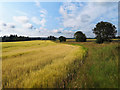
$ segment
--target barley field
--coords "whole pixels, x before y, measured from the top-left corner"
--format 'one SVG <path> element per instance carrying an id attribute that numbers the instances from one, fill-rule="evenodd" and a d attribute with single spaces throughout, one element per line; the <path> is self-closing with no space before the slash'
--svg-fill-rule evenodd
<path id="1" fill-rule="evenodd" d="M 92 42 L 96 41 L 96 39 L 86 39 L 87 42 Z M 76 40 L 74 39 L 68 39 L 65 41 L 70 42 L 74 42 Z M 112 39 L 112 41 L 119 41 L 119 39 Z"/>
<path id="2" fill-rule="evenodd" d="M 75 46 L 66 44 L 51 42 L 53 41 L 39 41 L 35 40 L 37 41 L 30 41 L 12 42 L 3 42 L 2 45 L 2 87 L 5 88 L 45 88 L 47 87 L 52 88 L 61 87 L 63 88 L 72 78 L 77 71 L 77 70 L 82 62 L 86 54 L 87 50 L 81 46 Z"/>

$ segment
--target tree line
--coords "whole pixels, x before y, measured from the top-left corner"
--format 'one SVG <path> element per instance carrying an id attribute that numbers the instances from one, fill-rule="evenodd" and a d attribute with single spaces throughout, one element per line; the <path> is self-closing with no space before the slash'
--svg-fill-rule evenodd
<path id="1" fill-rule="evenodd" d="M 102 22 L 97 23 L 94 29 L 92 30 L 96 37 L 95 36 L 96 40 L 96 43 L 111 42 L 113 38 L 118 38 L 119 40 L 120 36 L 116 37 L 117 30 L 116 29 L 115 25 L 113 25 L 113 24 L 109 22 L 105 22 L 101 21 Z M 57 38 L 53 36 L 49 36 L 46 38 L 41 38 L 39 37 L 35 38 L 20 36 L 15 35 L 11 35 L 9 36 L 5 36 L 1 37 L 3 43 L 4 42 L 18 41 L 22 41 L 35 40 L 51 40 L 55 41 Z M 86 42 L 87 37 L 86 36 L 82 31 L 78 31 L 74 33 L 74 37 L 76 42 Z M 60 42 L 64 42 L 66 41 L 66 37 L 62 36 L 61 36 L 58 38 Z"/>
<path id="2" fill-rule="evenodd" d="M 4 36 L 0 38 L 2 38 L 2 42 L 6 42 L 17 41 L 26 41 L 30 39 L 29 37 L 19 36 L 15 35 L 12 35 L 8 36 Z"/>
<path id="3" fill-rule="evenodd" d="M 19 41 L 23 41 L 36 40 L 42 40 L 44 38 L 37 37 L 35 38 L 22 36 L 12 35 L 8 36 L 6 36 L 0 37 L 0 41 L 5 42 L 10 42 Z"/>

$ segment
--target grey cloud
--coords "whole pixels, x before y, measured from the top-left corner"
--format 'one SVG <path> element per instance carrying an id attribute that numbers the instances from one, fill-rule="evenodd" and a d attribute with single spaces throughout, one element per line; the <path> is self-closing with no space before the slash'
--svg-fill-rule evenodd
<path id="1" fill-rule="evenodd" d="M 4 23 L 1 25 L 6 26 L 8 25 Z"/>
<path id="2" fill-rule="evenodd" d="M 23 23 L 28 23 L 29 19 L 27 16 L 13 16 L 13 20 L 17 22 L 21 23 L 25 24 Z"/>
<path id="3" fill-rule="evenodd" d="M 8 25 L 6 23 L 0 22 L 0 26 L 6 27 Z"/>
<path id="4" fill-rule="evenodd" d="M 56 33 L 60 33 L 59 34 L 63 32 L 59 31 Z"/>
<path id="5" fill-rule="evenodd" d="M 27 27 L 29 29 L 33 29 L 33 28 L 32 24 L 31 26 Z"/>
<path id="6" fill-rule="evenodd" d="M 8 28 L 15 28 L 16 27 L 14 23 L 0 23 L 0 26 Z"/>
<path id="7" fill-rule="evenodd" d="M 15 28 L 15 26 L 13 25 L 11 25 L 10 28 Z"/>
<path id="8" fill-rule="evenodd" d="M 31 23 L 27 23 L 22 25 L 23 27 L 24 28 L 29 29 L 33 29 L 33 25 Z"/>

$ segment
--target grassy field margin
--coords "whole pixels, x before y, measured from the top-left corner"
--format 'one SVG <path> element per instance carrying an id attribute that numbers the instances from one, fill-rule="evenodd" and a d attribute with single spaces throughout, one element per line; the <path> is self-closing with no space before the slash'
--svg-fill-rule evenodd
<path id="1" fill-rule="evenodd" d="M 119 78 L 118 71 L 119 70 L 118 67 L 118 60 L 120 55 L 119 51 L 120 47 L 120 43 L 118 42 L 105 43 L 101 44 L 97 44 L 94 42 L 75 42 L 71 41 L 73 42 L 66 42 L 64 43 L 70 44 L 83 46 L 88 49 L 88 54 L 85 60 L 85 62 L 82 66 L 78 71 L 76 77 L 66 86 L 69 88 L 117 88 L 119 87 L 118 82 Z"/>

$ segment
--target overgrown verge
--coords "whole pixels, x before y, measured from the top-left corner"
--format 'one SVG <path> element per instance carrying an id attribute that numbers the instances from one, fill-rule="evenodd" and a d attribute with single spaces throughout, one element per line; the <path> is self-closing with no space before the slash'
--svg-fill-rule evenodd
<path id="1" fill-rule="evenodd" d="M 72 88 L 118 88 L 119 84 L 118 86 L 118 62 L 119 56 L 120 54 L 118 50 L 119 50 L 120 46 L 118 43 L 109 43 L 103 44 L 99 45 L 101 44 L 96 44 L 92 42 L 91 44 L 90 42 L 88 46 L 88 43 L 81 43 L 81 45 L 83 45 L 88 48 L 88 55 L 86 59 L 85 60 L 84 66 L 83 64 L 82 66 L 77 73 L 77 75 L 74 80 L 73 80 L 69 83 L 67 87 Z"/>

